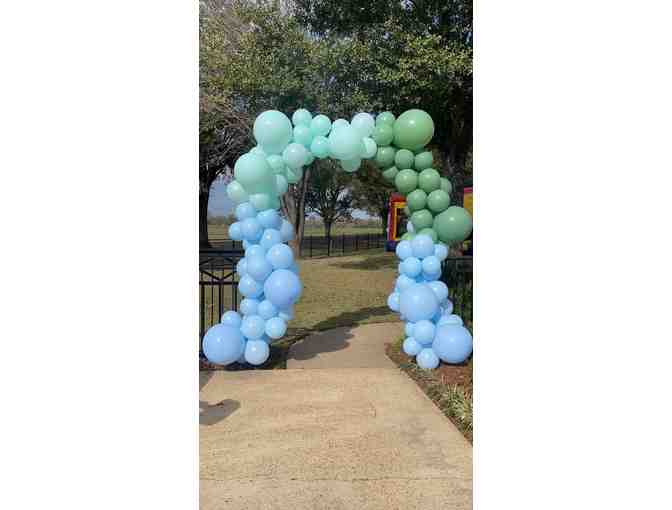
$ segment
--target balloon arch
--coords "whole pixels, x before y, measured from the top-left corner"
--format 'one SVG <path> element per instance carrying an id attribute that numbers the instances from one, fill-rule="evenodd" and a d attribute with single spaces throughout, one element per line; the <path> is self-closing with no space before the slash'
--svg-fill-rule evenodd
<path id="1" fill-rule="evenodd" d="M 472 218 L 464 208 L 450 205 L 451 183 L 434 169 L 432 153 L 425 148 L 434 135 L 434 123 L 430 115 L 419 109 L 408 110 L 397 118 L 389 111 L 374 116 L 359 112 L 350 121 L 338 119 L 333 122 L 325 115 L 312 116 L 306 109 L 298 109 L 290 118 L 276 110 L 265 111 L 256 118 L 253 130 L 257 145 L 237 160 L 234 167 L 234 180 L 227 186 L 227 194 L 237 205 L 235 212 L 237 220 L 229 229 L 230 238 L 242 241 L 246 253 L 235 268 L 240 278 L 238 287 L 244 297 L 240 305 L 240 312 L 228 311 L 222 315 L 221 322 L 208 330 L 203 339 L 203 350 L 208 360 L 216 364 L 225 365 L 238 361 L 258 365 L 268 360 L 270 343 L 285 336 L 288 321 L 293 318 L 293 306 L 301 295 L 302 287 L 292 249 L 286 243 L 294 237 L 293 226 L 279 215 L 280 196 L 303 177 L 303 167 L 318 159 L 331 158 L 339 161 L 343 171 L 353 173 L 360 167 L 362 159 L 373 159 L 384 175 L 406 199 L 411 214 L 408 231 L 397 246 L 396 254 L 401 261 L 395 287 L 388 299 L 388 306 L 406 321 L 403 348 L 408 355 L 415 356 L 419 366 L 428 369 L 436 368 L 441 360 L 447 363 L 461 363 L 472 353 L 472 338 L 459 316 L 454 315 L 446 284 L 440 281 L 442 261 L 448 256 L 448 245 L 464 241 L 472 231 Z"/>

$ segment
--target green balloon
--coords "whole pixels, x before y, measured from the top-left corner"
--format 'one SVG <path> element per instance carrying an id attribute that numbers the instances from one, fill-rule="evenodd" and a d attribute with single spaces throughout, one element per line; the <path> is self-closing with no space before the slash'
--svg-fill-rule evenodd
<path id="1" fill-rule="evenodd" d="M 240 183 L 234 180 L 227 185 L 226 191 L 228 196 L 233 202 L 237 204 L 248 201 L 249 198 L 248 195 Z"/>
<path id="2" fill-rule="evenodd" d="M 411 218 L 410 218 L 413 225 L 415 231 L 418 232 L 426 228 L 432 228 L 434 219 L 432 213 L 427 209 L 422 209 L 412 213 Z"/>
<path id="3" fill-rule="evenodd" d="M 395 166 L 393 166 L 383 171 L 382 176 L 389 182 L 394 183 L 398 170 Z"/>
<path id="4" fill-rule="evenodd" d="M 427 204 L 427 195 L 422 189 L 416 189 L 409 193 L 406 198 L 407 205 L 411 211 L 415 211 L 420 210 L 425 208 Z"/>
<path id="5" fill-rule="evenodd" d="M 275 188 L 275 180 L 272 168 L 267 161 L 264 155 L 252 153 L 246 153 L 237 160 L 234 166 L 234 176 L 236 181 L 239 182 L 248 194 L 261 193 L 266 193 Z"/>
<path id="6" fill-rule="evenodd" d="M 446 178 L 442 177 L 441 180 L 440 189 L 444 191 L 449 194 L 452 192 L 452 185 L 450 181 Z"/>
<path id="7" fill-rule="evenodd" d="M 271 208 L 271 203 L 272 199 L 271 195 L 264 193 L 257 193 L 249 196 L 249 202 L 254 206 L 257 211 L 262 211 Z"/>
<path id="8" fill-rule="evenodd" d="M 412 241 L 415 236 L 415 234 L 410 232 L 408 232 L 403 235 L 402 234 L 401 240 L 403 240 Z"/>
<path id="9" fill-rule="evenodd" d="M 376 125 L 388 125 L 393 126 L 395 121 L 395 117 L 393 113 L 389 111 L 379 113 L 375 121 Z"/>
<path id="10" fill-rule="evenodd" d="M 409 206 L 405 206 L 403 209 L 403 211 L 406 217 L 410 217 L 411 213 L 411 212 L 408 207 Z"/>
<path id="11" fill-rule="evenodd" d="M 433 157 L 432 152 L 428 151 L 424 151 L 416 155 L 414 159 L 414 167 L 417 171 L 421 171 L 432 166 L 433 162 Z"/>
<path id="12" fill-rule="evenodd" d="M 396 152 L 395 158 L 395 162 L 396 166 L 400 169 L 408 169 L 413 167 L 414 160 L 414 156 L 412 152 L 406 149 L 401 149 Z"/>
<path id="13" fill-rule="evenodd" d="M 397 147 L 411 150 L 418 149 L 425 146 L 431 139 L 434 133 L 434 123 L 430 115 L 422 110 L 416 109 L 411 109 L 401 114 L 394 123 L 394 143 Z"/>
<path id="14" fill-rule="evenodd" d="M 431 237 L 434 243 L 438 242 L 438 238 L 437 234 L 433 228 L 426 228 L 421 230 L 418 234 L 427 235 Z"/>
<path id="15" fill-rule="evenodd" d="M 448 244 L 460 243 L 469 237 L 472 230 L 472 219 L 470 214 L 464 208 L 457 206 L 451 206 L 441 213 L 437 215 L 434 219 L 433 227 L 437 233 L 440 240 Z"/>
<path id="16" fill-rule="evenodd" d="M 417 173 L 413 170 L 409 169 L 405 169 L 398 172 L 395 178 L 395 185 L 398 191 L 403 194 L 407 194 L 416 189 L 418 184 L 418 177 Z"/>
<path id="17" fill-rule="evenodd" d="M 419 173 L 418 184 L 420 188 L 424 190 L 428 194 L 435 190 L 440 188 L 440 175 L 434 168 L 428 168 Z"/>
<path id="18" fill-rule="evenodd" d="M 375 161 L 380 167 L 385 168 L 389 167 L 394 165 L 395 154 L 396 150 L 392 147 L 389 146 L 385 147 L 378 147 Z"/>
<path id="19" fill-rule="evenodd" d="M 394 137 L 394 131 L 392 126 L 387 124 L 376 125 L 371 135 L 371 137 L 376 143 L 378 147 L 390 145 Z"/>
<path id="20" fill-rule="evenodd" d="M 303 175 L 303 169 L 301 168 L 295 169 L 287 167 L 286 172 L 286 177 L 289 184 L 294 184 L 298 183 L 301 179 Z"/>
<path id="21" fill-rule="evenodd" d="M 427 200 L 427 205 L 430 210 L 435 213 L 439 213 L 445 211 L 450 205 L 450 195 L 441 189 L 438 189 L 433 191 L 428 195 Z"/>

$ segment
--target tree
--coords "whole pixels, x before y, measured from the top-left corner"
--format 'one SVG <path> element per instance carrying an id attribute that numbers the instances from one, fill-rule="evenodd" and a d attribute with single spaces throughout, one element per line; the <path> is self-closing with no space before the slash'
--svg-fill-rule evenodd
<path id="1" fill-rule="evenodd" d="M 386 236 L 389 207 L 389 202 L 390 196 L 396 189 L 384 179 L 379 169 L 369 162 L 363 162 L 362 166 L 353 177 L 351 189 L 353 204 L 355 208 L 364 210 L 370 214 L 381 218 L 382 230 L 382 234 Z"/>
<path id="2" fill-rule="evenodd" d="M 352 198 L 348 189 L 352 179 L 350 175 L 341 170 L 336 162 L 329 160 L 319 160 L 314 163 L 310 173 L 305 197 L 307 210 L 319 214 L 323 221 L 327 243 L 331 241 L 331 231 L 334 223 L 340 220 L 350 219 L 352 210 Z"/>

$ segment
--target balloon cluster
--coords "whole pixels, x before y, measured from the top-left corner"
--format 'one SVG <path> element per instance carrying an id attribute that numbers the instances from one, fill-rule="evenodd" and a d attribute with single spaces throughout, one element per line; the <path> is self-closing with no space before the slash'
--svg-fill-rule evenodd
<path id="1" fill-rule="evenodd" d="M 429 235 L 419 234 L 410 241 L 404 239 L 396 246 L 396 255 L 400 259 L 399 273 L 393 293 L 388 297 L 388 305 L 392 310 L 401 314 L 402 320 L 406 320 L 405 331 L 407 337 L 403 344 L 403 351 L 410 356 L 415 356 L 419 367 L 426 369 L 435 369 L 439 364 L 439 360 L 449 363 L 460 363 L 466 360 L 472 352 L 472 338 L 459 316 L 453 314 L 453 304 L 448 298 L 448 287 L 439 279 L 441 275 L 441 262 L 448 256 L 448 248 L 443 244 L 434 242 Z"/>

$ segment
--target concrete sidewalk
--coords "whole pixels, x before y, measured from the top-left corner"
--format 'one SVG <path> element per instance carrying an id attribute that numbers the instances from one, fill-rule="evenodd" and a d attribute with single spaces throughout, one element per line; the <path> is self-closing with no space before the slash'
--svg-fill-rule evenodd
<path id="1" fill-rule="evenodd" d="M 396 368 L 395 364 L 385 355 L 385 344 L 395 341 L 403 334 L 404 326 L 402 322 L 390 322 L 338 328 L 313 334 L 291 346 L 287 362 L 287 369 L 346 368 Z"/>
<path id="2" fill-rule="evenodd" d="M 408 376 L 393 368 L 332 368 L 328 369 L 227 372 L 201 372 L 200 493 L 201 509 L 348 509 L 469 509 L 472 505 L 472 447 Z"/>

